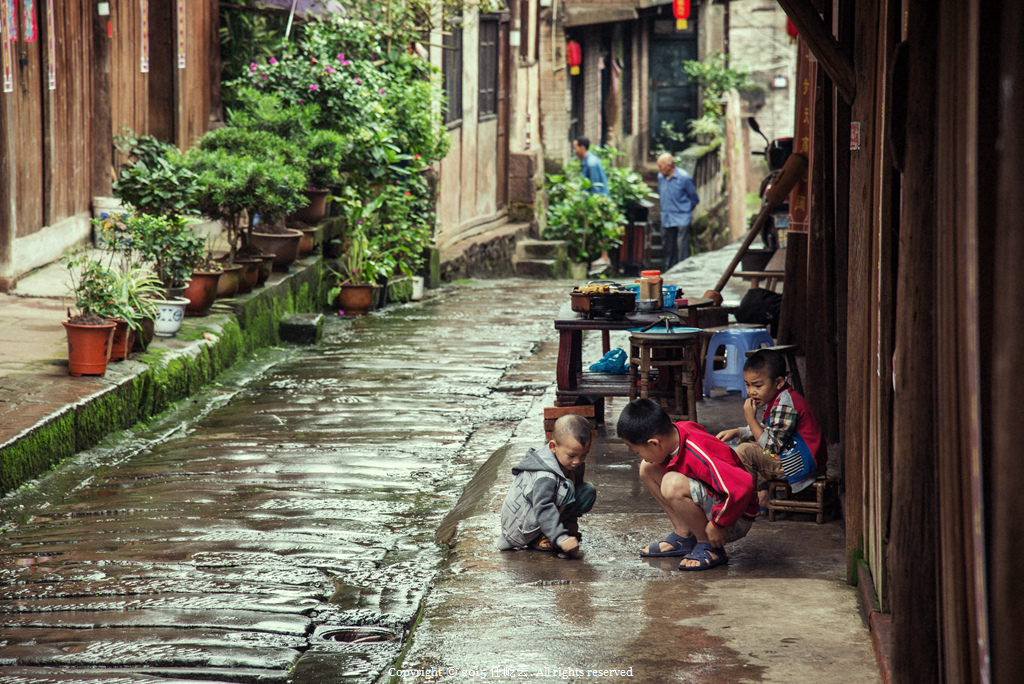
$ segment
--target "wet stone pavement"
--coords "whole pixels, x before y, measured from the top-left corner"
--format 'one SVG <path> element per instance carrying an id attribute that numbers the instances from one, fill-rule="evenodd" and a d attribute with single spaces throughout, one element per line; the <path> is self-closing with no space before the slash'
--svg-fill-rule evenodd
<path id="1" fill-rule="evenodd" d="M 33 486 L 0 502 L 0 625 L 0 683 L 210 681 L 255 682 L 373 682 L 398 658 L 428 586 L 442 566 L 446 551 L 434 541 L 435 532 L 479 467 L 508 441 L 521 420 L 539 405 L 553 381 L 556 338 L 550 319 L 565 298 L 566 284 L 515 280 L 450 285 L 428 300 L 352 321 L 331 317 L 321 346 L 273 350 L 221 379 L 219 385 L 145 427 L 123 434 L 76 458 Z"/>

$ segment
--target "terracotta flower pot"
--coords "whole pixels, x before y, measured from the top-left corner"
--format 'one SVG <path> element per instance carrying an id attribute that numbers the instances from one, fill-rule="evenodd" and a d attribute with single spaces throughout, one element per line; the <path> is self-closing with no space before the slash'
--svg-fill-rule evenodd
<path id="1" fill-rule="evenodd" d="M 296 211 L 291 215 L 293 218 L 308 224 L 315 223 L 323 218 L 326 208 L 326 198 L 328 194 L 328 190 L 308 190 L 302 192 L 310 202 L 304 207 Z"/>
<path id="2" fill-rule="evenodd" d="M 257 286 L 263 286 L 269 278 L 273 270 L 273 261 L 276 257 L 276 254 L 263 254 L 258 272 Z"/>
<path id="3" fill-rule="evenodd" d="M 309 255 L 314 250 L 316 236 L 319 228 L 315 227 L 300 229 L 302 236 L 300 240 L 298 252 L 298 258 L 301 259 Z"/>
<path id="4" fill-rule="evenodd" d="M 241 272 L 239 278 L 239 284 L 238 293 L 244 293 L 251 292 L 257 284 L 259 275 L 259 269 L 262 259 L 260 258 L 250 258 L 236 257 L 234 261 L 235 265 L 241 266 Z"/>
<path id="5" fill-rule="evenodd" d="M 372 306 L 375 292 L 373 285 L 365 284 L 367 285 L 341 285 L 338 297 L 338 305 L 340 310 L 346 314 L 365 314 Z"/>
<path id="6" fill-rule="evenodd" d="M 185 310 L 186 316 L 203 316 L 207 315 L 217 296 L 217 287 L 221 271 L 193 271 L 192 279 L 183 296 L 190 301 Z"/>
<path id="7" fill-rule="evenodd" d="M 146 351 L 154 336 L 155 321 L 151 318 L 144 318 L 141 322 L 140 327 L 134 336 L 133 351 Z"/>
<path id="8" fill-rule="evenodd" d="M 113 321 L 102 325 L 80 325 L 63 321 L 67 336 L 68 347 L 69 372 L 72 376 L 93 375 L 104 375 L 112 348 L 112 341 L 116 325 Z"/>
<path id="9" fill-rule="evenodd" d="M 231 265 L 225 264 L 219 278 L 217 288 L 217 298 L 227 298 L 234 297 L 238 290 L 241 271 L 241 267 L 236 265 Z"/>
<path id="10" fill-rule="evenodd" d="M 274 270 L 287 272 L 289 267 L 298 257 L 298 249 L 302 234 L 299 230 L 284 229 L 288 232 L 279 234 L 254 232 L 252 236 L 252 243 L 265 254 L 274 253 L 275 257 L 273 263 Z"/>
<path id="11" fill-rule="evenodd" d="M 119 319 L 107 319 L 116 324 L 109 361 L 120 361 L 126 359 L 130 354 L 132 350 L 134 342 L 134 331 L 129 326 L 127 321 Z"/>

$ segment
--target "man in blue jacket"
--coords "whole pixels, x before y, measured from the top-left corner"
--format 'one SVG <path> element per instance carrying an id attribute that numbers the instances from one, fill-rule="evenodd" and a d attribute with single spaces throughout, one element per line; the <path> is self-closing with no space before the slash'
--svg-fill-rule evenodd
<path id="1" fill-rule="evenodd" d="M 581 159 L 583 177 L 588 179 L 591 184 L 589 191 L 596 194 L 610 195 L 607 176 L 600 159 L 589 151 L 590 141 L 587 137 L 578 137 L 573 140 L 573 152 Z"/>
<path id="2" fill-rule="evenodd" d="M 589 192 L 606 196 L 610 196 L 608 179 L 601 160 L 594 154 L 589 151 L 590 143 L 589 138 L 580 136 L 573 140 L 573 152 L 580 158 L 582 166 L 581 171 L 584 178 L 588 179 L 591 183 Z M 606 250 L 602 250 L 600 257 L 591 263 L 591 266 L 597 268 L 604 267 L 610 264 L 610 258 Z"/>
<path id="3" fill-rule="evenodd" d="M 690 229 L 692 214 L 699 201 L 694 183 L 690 175 L 676 165 L 671 154 L 665 153 L 658 157 L 658 188 L 661 206 L 661 233 L 666 271 L 677 263 L 688 258 L 690 254 Z"/>

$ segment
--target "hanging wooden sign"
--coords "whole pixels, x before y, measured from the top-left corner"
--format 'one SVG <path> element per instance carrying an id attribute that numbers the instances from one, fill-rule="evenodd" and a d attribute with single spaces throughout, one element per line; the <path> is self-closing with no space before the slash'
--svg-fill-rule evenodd
<path id="1" fill-rule="evenodd" d="M 186 34 L 185 11 L 185 0 L 177 0 L 177 7 L 178 41 L 178 69 L 184 69 L 186 65 Z"/>
<path id="2" fill-rule="evenodd" d="M 47 14 L 46 18 L 47 26 L 47 60 L 48 82 L 48 90 L 56 90 L 56 54 L 55 24 L 53 4 L 53 0 L 47 0 Z"/>
<path id="3" fill-rule="evenodd" d="M 36 17 L 35 0 L 23 0 L 23 12 L 24 42 L 33 42 L 37 41 L 37 30 Z"/>
<path id="4" fill-rule="evenodd" d="M 816 90 L 817 61 L 811 59 L 811 53 L 806 43 L 802 38 L 798 38 L 799 54 L 797 69 L 796 117 L 793 153 L 802 155 L 808 159 L 807 173 L 802 176 L 791 192 L 788 222 L 789 233 L 809 233 L 810 199 L 810 188 L 808 180 L 812 172 L 811 142 L 814 135 L 813 127 Z"/>
<path id="5" fill-rule="evenodd" d="M 5 93 L 14 91 L 13 68 L 13 60 L 12 45 L 11 40 L 2 40 L 3 64 L 3 90 Z M 0 26 L 0 37 L 9 36 L 9 29 L 12 19 L 10 15 L 10 9 L 9 2 L 4 1 L 0 14 L 0 21 L 2 21 L 2 26 Z"/>
<path id="6" fill-rule="evenodd" d="M 148 8 L 149 4 L 148 0 L 140 0 L 141 34 L 140 69 L 141 73 L 149 73 L 149 41 Z"/>

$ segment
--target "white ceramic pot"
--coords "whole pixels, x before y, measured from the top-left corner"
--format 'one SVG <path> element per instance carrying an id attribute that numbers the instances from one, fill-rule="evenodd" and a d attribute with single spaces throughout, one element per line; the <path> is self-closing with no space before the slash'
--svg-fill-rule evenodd
<path id="1" fill-rule="evenodd" d="M 190 303 L 188 299 L 181 297 L 170 300 L 155 300 L 158 311 L 154 327 L 154 335 L 164 337 L 170 337 L 175 335 L 181 327 L 185 314 L 185 308 Z"/>
<path id="2" fill-rule="evenodd" d="M 411 299 L 414 301 L 419 301 L 423 299 L 425 291 L 425 281 L 423 276 L 412 276 L 412 294 Z"/>

